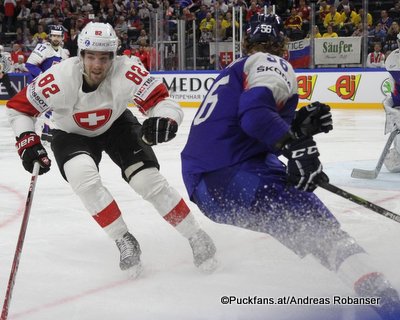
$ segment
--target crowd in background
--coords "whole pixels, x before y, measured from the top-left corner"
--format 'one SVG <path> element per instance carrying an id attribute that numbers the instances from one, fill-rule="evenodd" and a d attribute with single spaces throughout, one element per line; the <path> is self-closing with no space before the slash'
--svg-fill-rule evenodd
<path id="1" fill-rule="evenodd" d="M 209 57 L 208 42 L 213 41 L 232 41 L 232 25 L 239 27 L 238 16 L 232 17 L 232 8 L 241 9 L 244 25 L 255 13 L 264 12 L 266 6 L 271 9 L 273 4 L 277 14 L 281 16 L 283 23 L 283 31 L 289 40 L 293 41 L 310 37 L 310 17 L 311 9 L 309 0 L 284 1 L 280 0 L 121 0 L 51 0 L 47 1 L 33 0 L 0 0 L 0 42 L 11 54 L 13 62 L 21 64 L 21 58 L 25 61 L 36 45 L 46 40 L 49 25 L 62 25 L 64 29 L 64 48 L 68 49 L 71 57 L 77 55 L 77 36 L 88 21 L 108 22 L 114 27 L 120 40 L 118 54 L 137 55 L 149 69 L 153 69 L 152 61 L 157 53 L 152 45 L 153 40 L 151 36 L 150 23 L 151 15 L 157 13 L 165 25 L 164 40 L 177 40 L 177 20 L 185 20 L 188 35 L 195 32 L 198 40 L 198 53 L 200 57 Z M 361 36 L 363 32 L 363 12 L 361 1 L 343 0 L 326 0 L 316 2 L 314 37 L 334 37 Z M 376 49 L 384 56 L 398 47 L 396 39 L 399 32 L 400 10 L 400 1 L 388 1 L 379 1 L 379 7 L 370 8 L 367 14 L 369 52 L 373 54 Z M 194 30 L 192 21 L 196 21 L 196 30 Z M 207 67 L 204 63 L 203 68 Z"/>

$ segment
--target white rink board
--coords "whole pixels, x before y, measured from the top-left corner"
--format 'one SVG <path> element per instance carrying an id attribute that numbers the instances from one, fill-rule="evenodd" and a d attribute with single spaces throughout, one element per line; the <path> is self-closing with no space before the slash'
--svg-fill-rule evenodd
<path id="1" fill-rule="evenodd" d="M 390 83 L 388 83 L 389 74 L 384 70 L 378 71 L 370 69 L 325 69 L 320 71 L 317 69 L 313 70 L 306 70 L 296 71 L 299 89 L 300 104 L 307 104 L 312 101 L 320 101 L 328 103 L 337 108 L 382 108 L 381 103 L 390 89 Z M 155 76 L 163 79 L 170 91 L 171 96 L 176 99 L 185 107 L 198 107 L 211 85 L 214 79 L 218 76 L 218 72 L 185 72 L 183 73 L 154 73 Z"/>

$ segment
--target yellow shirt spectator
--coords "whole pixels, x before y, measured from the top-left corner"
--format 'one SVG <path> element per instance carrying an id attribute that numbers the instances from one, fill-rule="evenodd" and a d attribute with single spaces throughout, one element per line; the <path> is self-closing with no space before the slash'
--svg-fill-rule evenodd
<path id="1" fill-rule="evenodd" d="M 206 16 L 200 23 L 200 30 L 203 31 L 213 31 L 216 24 L 216 22 L 214 18 L 213 19 L 210 12 L 208 12 Z M 207 30 L 204 30 L 205 29 Z"/>
<path id="2" fill-rule="evenodd" d="M 360 9 L 358 14 L 354 17 L 353 23 L 357 26 L 358 24 L 362 22 L 363 10 L 364 9 Z M 371 14 L 369 13 L 367 13 L 367 21 L 368 27 L 371 27 L 373 23 L 373 19 Z"/>
<path id="3" fill-rule="evenodd" d="M 328 25 L 327 29 L 327 33 L 326 31 L 322 36 L 322 38 L 337 38 L 338 36 L 338 35 L 335 31 L 334 33 L 331 25 Z"/>
<path id="4" fill-rule="evenodd" d="M 231 21 L 229 21 L 225 19 L 223 19 L 221 23 L 221 27 L 226 29 L 227 28 L 231 27 Z M 239 28 L 239 24 L 236 20 L 235 22 L 235 27 L 238 28 Z"/>
<path id="5" fill-rule="evenodd" d="M 323 22 L 325 29 L 330 24 L 336 27 L 340 27 L 342 22 L 342 18 L 341 14 L 336 11 L 336 8 L 334 13 L 332 13 L 332 10 L 325 16 L 324 23 Z M 335 7 L 330 7 L 333 8 Z"/>

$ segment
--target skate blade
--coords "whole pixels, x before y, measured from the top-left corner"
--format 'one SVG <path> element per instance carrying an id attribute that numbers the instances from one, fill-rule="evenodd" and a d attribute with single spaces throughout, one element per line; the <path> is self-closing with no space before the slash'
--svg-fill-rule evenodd
<path id="1" fill-rule="evenodd" d="M 213 258 L 208 259 L 198 266 L 198 268 L 202 273 L 209 274 L 213 273 L 217 268 L 219 264 L 217 259 L 215 257 L 211 257 Z"/>
<path id="2" fill-rule="evenodd" d="M 123 271 L 123 272 L 127 274 L 129 278 L 134 279 L 138 278 L 142 272 L 143 271 L 143 267 L 141 261 L 140 263 Z"/>

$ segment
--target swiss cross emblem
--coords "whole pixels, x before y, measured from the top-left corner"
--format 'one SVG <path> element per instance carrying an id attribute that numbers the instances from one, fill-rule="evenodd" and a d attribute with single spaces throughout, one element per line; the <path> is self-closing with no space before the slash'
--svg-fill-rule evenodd
<path id="1" fill-rule="evenodd" d="M 93 131 L 101 127 L 108 122 L 111 117 L 112 111 L 111 109 L 100 109 L 102 110 L 97 110 L 85 112 L 79 112 L 74 114 L 73 117 L 77 125 L 82 128 Z"/>
<path id="2" fill-rule="evenodd" d="M 225 67 L 226 66 L 230 64 L 233 60 L 233 52 L 220 52 L 219 54 L 219 58 L 221 65 Z"/>
<path id="3" fill-rule="evenodd" d="M 95 33 L 95 35 L 100 36 L 102 35 L 102 31 L 98 30 L 96 30 Z"/>

